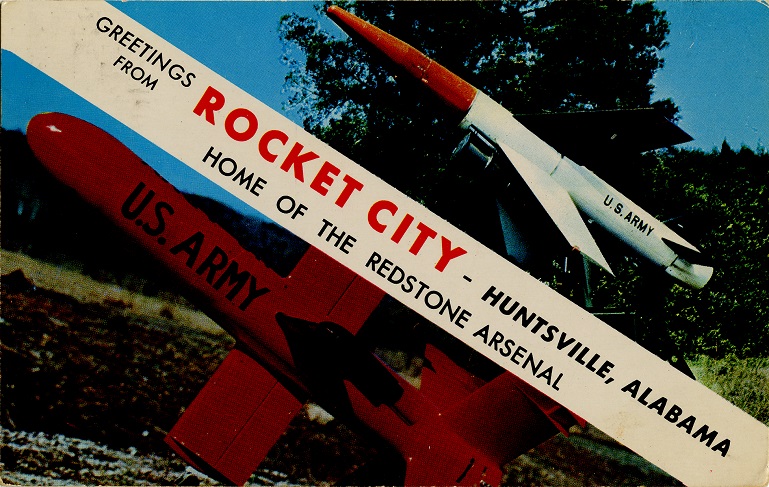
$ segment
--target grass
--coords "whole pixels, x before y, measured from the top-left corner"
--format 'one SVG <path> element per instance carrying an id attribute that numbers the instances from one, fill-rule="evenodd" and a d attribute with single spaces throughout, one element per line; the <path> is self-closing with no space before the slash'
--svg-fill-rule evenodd
<path id="1" fill-rule="evenodd" d="M 741 359 L 734 356 L 728 356 L 722 359 L 716 359 L 702 355 L 690 362 L 691 368 L 700 382 L 761 422 L 769 426 L 769 358 L 747 358 Z"/>
<path id="2" fill-rule="evenodd" d="M 122 305 L 135 315 L 150 319 L 156 318 L 173 319 L 174 323 L 209 333 L 224 334 L 223 330 L 204 313 L 176 303 L 171 303 L 161 297 L 150 297 L 124 289 L 117 285 L 100 282 L 83 275 L 79 272 L 37 260 L 20 253 L 8 251 L 4 249 L 0 251 L 0 272 L 5 275 L 20 268 L 26 277 L 38 288 L 55 290 L 71 297 L 82 303 L 106 304 L 111 306 Z"/>

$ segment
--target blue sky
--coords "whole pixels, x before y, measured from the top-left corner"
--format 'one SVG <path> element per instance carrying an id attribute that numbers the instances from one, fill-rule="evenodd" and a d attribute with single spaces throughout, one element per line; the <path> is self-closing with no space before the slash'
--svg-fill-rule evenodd
<path id="1" fill-rule="evenodd" d="M 659 7 L 667 12 L 671 27 L 669 46 L 663 53 L 667 64 L 655 79 L 656 98 L 672 98 L 681 109 L 681 126 L 696 139 L 689 146 L 710 150 L 726 139 L 734 148 L 744 144 L 754 149 L 769 142 L 769 7 L 754 1 L 713 1 L 691 2 L 658 2 Z M 276 32 L 280 16 L 289 13 L 317 16 L 312 3 L 304 2 L 150 2 L 132 1 L 113 4 L 119 9 L 275 109 L 280 110 L 288 94 L 282 89 L 286 68 L 280 61 L 283 49 Z M 2 61 L 2 126 L 7 129 L 24 129 L 31 116 L 44 111 L 63 111 L 86 119 L 101 126 L 123 141 L 181 189 L 211 195 L 217 191 L 206 181 L 121 125 L 4 50 Z M 319 17 L 324 26 L 342 35 L 336 26 L 325 17 Z M 218 195 L 228 203 L 246 211 L 237 201 L 224 195 Z"/>
<path id="2" fill-rule="evenodd" d="M 672 98 L 680 108 L 682 117 L 679 125 L 696 139 L 688 145 L 708 150 L 726 140 L 734 148 L 744 144 L 751 148 L 766 147 L 769 143 L 769 4 L 750 0 L 742 1 L 711 1 L 666 1 L 656 2 L 658 9 L 665 11 L 670 24 L 669 45 L 663 52 L 665 66 L 654 79 L 657 98 Z"/>

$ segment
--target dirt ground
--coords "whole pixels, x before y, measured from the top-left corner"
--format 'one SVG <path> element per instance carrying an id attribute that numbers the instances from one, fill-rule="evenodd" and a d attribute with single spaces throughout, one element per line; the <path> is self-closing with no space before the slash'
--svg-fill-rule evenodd
<path id="1" fill-rule="evenodd" d="M 61 270 L 6 251 L 2 255 L 2 315 L 0 319 L 0 342 L 2 349 L 2 386 L 0 478 L 4 484 L 31 485 L 192 485 L 217 483 L 185 466 L 162 441 L 164 437 L 234 344 L 230 338 L 200 312 L 176 303 L 156 302 L 89 279 L 73 271 Z M 321 424 L 305 413 L 298 415 L 251 479 L 252 484 L 323 484 L 383 482 L 388 456 L 367 433 L 353 430 L 337 421 Z M 680 485 L 671 477 L 596 430 L 590 427 L 567 438 L 559 435 L 506 466 L 505 485 Z"/>

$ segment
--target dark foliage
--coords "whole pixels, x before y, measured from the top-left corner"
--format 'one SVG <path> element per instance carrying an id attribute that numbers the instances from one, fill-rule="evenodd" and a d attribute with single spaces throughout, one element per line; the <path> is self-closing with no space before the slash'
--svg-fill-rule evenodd
<path id="1" fill-rule="evenodd" d="M 704 254 L 710 258 L 715 269 L 714 277 L 702 291 L 675 286 L 640 267 L 626 266 L 619 279 L 604 282 L 600 299 L 619 307 L 631 307 L 640 311 L 641 328 L 649 336 L 663 326 L 682 351 L 721 357 L 731 354 L 739 356 L 765 356 L 769 345 L 769 231 L 769 153 L 762 151 L 755 152 L 745 147 L 736 152 L 724 143 L 720 151 L 705 152 L 673 149 L 646 156 L 642 177 L 647 182 L 649 192 L 646 199 L 653 202 L 655 211 L 672 219 L 669 224 L 703 249 Z"/>

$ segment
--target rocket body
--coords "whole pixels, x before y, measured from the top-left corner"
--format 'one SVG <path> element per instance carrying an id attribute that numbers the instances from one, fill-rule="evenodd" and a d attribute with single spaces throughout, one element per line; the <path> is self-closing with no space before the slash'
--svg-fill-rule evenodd
<path id="1" fill-rule="evenodd" d="M 586 168 L 565 157 L 521 124 L 510 112 L 479 90 L 473 104 L 461 123 L 463 128 L 475 127 L 501 147 L 518 171 L 527 179 L 520 166 L 531 165 L 530 171 L 540 171 L 548 176 L 565 191 L 580 212 L 598 224 L 648 260 L 664 268 L 667 273 L 691 287 L 702 288 L 712 276 L 712 268 L 687 262 L 664 242 L 663 238 L 696 252 L 696 247 L 689 243 L 652 215 Z M 588 256 L 592 260 L 611 272 L 609 265 L 597 248 L 585 240 L 579 241 L 570 239 L 567 233 L 566 238 Z M 549 213 L 565 211 L 563 207 L 552 209 Z M 530 183 L 535 195 L 540 196 Z"/>

